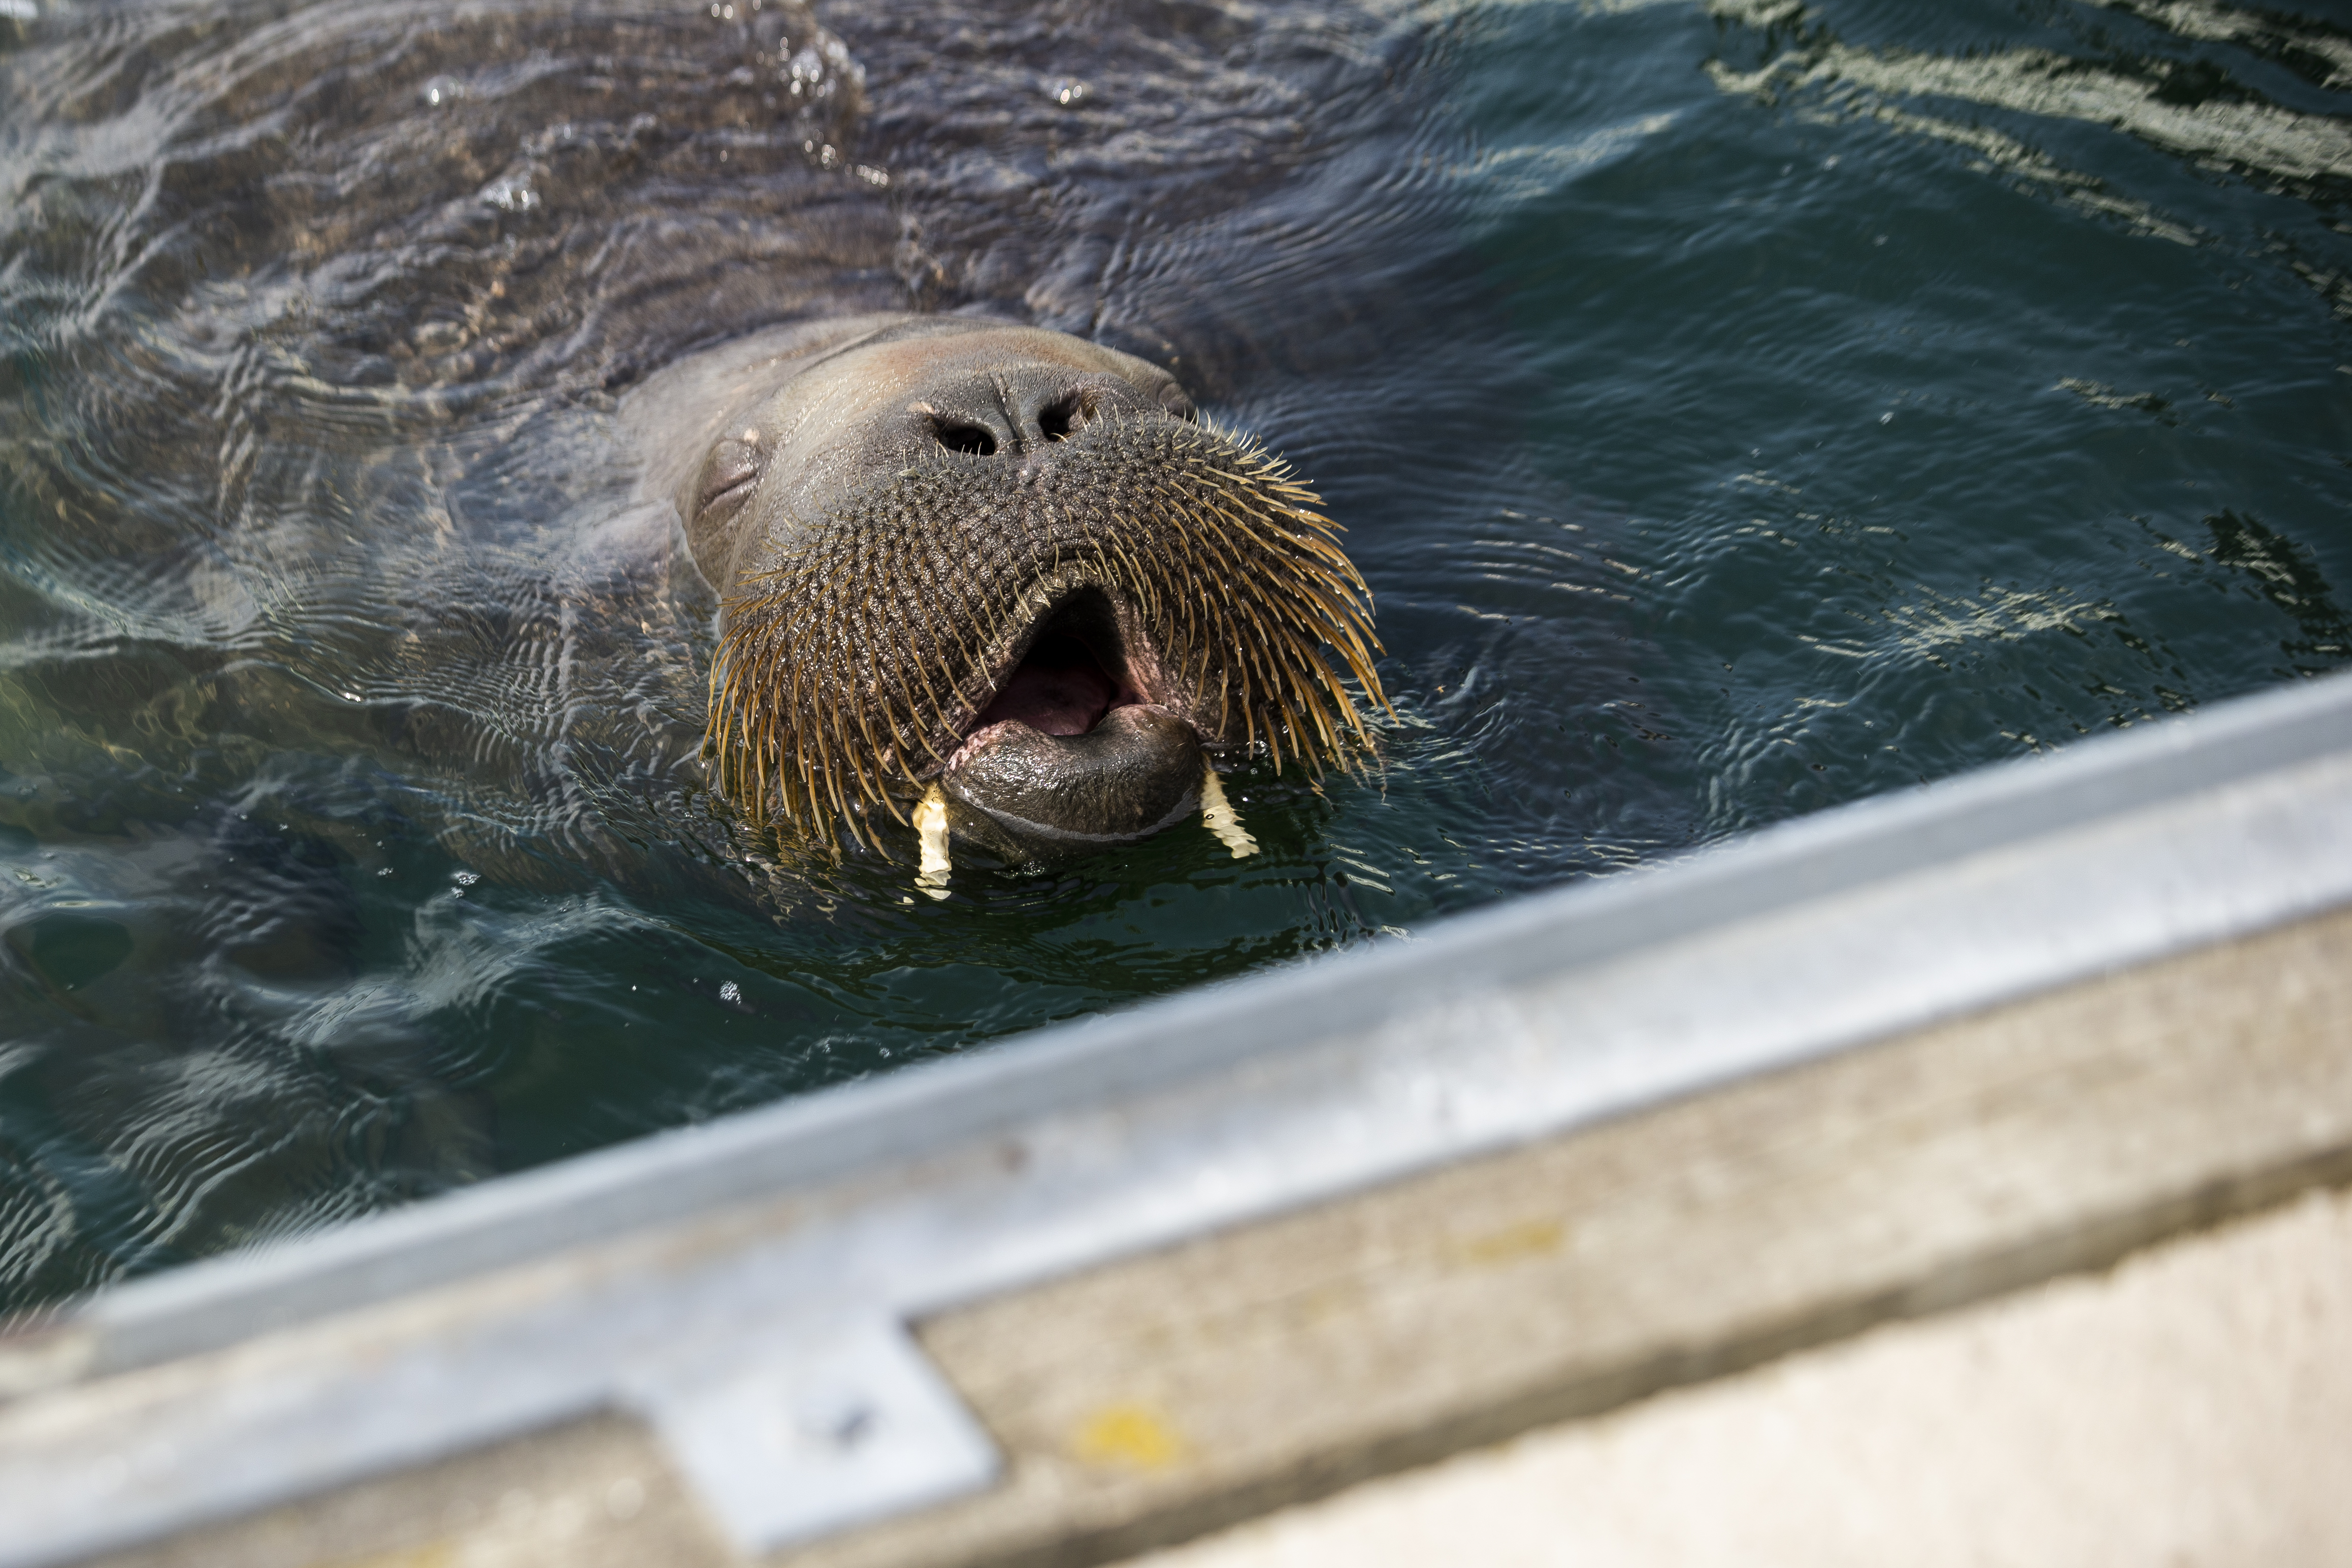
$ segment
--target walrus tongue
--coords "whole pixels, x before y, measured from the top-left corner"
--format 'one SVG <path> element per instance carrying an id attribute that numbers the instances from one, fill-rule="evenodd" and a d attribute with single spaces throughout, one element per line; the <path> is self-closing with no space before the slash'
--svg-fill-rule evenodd
<path id="1" fill-rule="evenodd" d="M 1040 638 L 974 723 L 975 731 L 1014 719 L 1048 736 L 1076 736 L 1089 733 L 1118 700 L 1119 690 L 1082 641 L 1070 636 L 1052 635 Z"/>

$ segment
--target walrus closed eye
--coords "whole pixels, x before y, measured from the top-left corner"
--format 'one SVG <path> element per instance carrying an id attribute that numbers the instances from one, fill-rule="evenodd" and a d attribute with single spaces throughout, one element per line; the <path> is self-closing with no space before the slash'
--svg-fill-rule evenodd
<path id="1" fill-rule="evenodd" d="M 840 832 L 872 844 L 885 815 L 918 829 L 925 888 L 943 889 L 953 837 L 1013 858 L 1145 836 L 1197 810 L 1236 857 L 1255 849 L 1220 787 L 1212 758 L 1263 747 L 1276 767 L 1346 765 L 1346 736 L 1364 737 L 1364 721 L 1325 648 L 1381 704 L 1368 591 L 1310 493 L 1257 446 L 1200 422 L 1173 378 L 1144 362 L 1055 332 L 941 318 L 868 318 L 754 342 L 649 384 L 640 401 L 701 405 L 707 446 L 674 491 L 698 564 L 721 593 L 720 646 L 711 679 L 709 732 L 720 788 L 746 807 L 835 842 Z"/>

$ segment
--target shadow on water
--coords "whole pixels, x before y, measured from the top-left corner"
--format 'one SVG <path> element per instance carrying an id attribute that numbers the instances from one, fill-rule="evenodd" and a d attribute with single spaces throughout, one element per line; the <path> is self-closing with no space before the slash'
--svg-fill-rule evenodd
<path id="1" fill-rule="evenodd" d="M 2345 663 L 2352 366 L 2352 33 L 2290 5 L 1446 4 L 1119 0 L 980 9 L 921 0 L 736 5 L 28 1 L 0 15 L 0 1307 L 16 1307 L 1273 963 Z M 1197 824 L 1050 873 L 965 869 L 943 903 L 908 897 L 912 853 L 834 861 L 750 829 L 708 791 L 698 749 L 714 602 L 635 491 L 612 422 L 619 395 L 677 356 L 772 322 L 908 306 L 1041 322 L 1167 363 L 1216 416 L 1261 433 L 1324 492 L 1376 595 L 1396 711 L 1362 777 L 1241 774 L 1234 794 L 1265 854 L 1234 862 Z"/>

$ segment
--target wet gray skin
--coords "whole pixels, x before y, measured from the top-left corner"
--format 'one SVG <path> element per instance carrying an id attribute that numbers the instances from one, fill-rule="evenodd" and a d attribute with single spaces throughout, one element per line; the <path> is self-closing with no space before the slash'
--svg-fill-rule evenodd
<path id="1" fill-rule="evenodd" d="M 622 419 L 645 466 L 648 494 L 675 507 L 694 563 L 721 600 L 721 626 L 744 613 L 743 591 L 780 567 L 849 499 L 880 489 L 933 453 L 949 452 L 1006 470 L 1016 486 L 1060 471 L 1087 472 L 1076 437 L 1095 421 L 1190 423 L 1194 404 L 1170 374 L 1140 359 L 1055 331 L 953 318 L 879 314 L 789 328 L 712 350 L 659 373 L 625 402 Z M 1208 749 L 1236 753 L 1242 745 L 1185 674 L 1164 662 L 1149 617 L 1109 581 L 1066 583 L 981 649 L 986 700 L 941 715 L 937 757 L 919 771 L 946 792 L 953 834 L 1012 861 L 1030 861 L 1146 835 L 1195 810 Z M 947 533 L 967 522 L 950 510 L 934 521 Z M 754 680 L 790 680 L 791 669 L 761 669 Z"/>

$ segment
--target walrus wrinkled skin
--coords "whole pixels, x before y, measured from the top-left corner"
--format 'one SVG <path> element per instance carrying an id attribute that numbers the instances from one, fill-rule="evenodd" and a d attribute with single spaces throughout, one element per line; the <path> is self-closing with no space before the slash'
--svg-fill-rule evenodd
<path id="1" fill-rule="evenodd" d="M 1012 859 L 1141 837 L 1196 809 L 1209 760 L 1258 748 L 1311 770 L 1341 756 L 1343 732 L 1365 733 L 1355 704 L 1321 647 L 1332 647 L 1371 700 L 1381 701 L 1368 594 L 1311 495 L 1255 446 L 1199 423 L 1192 402 L 1171 374 L 1141 360 L 1059 332 L 961 318 L 882 315 L 786 329 L 717 350 L 663 373 L 633 394 L 625 414 L 646 453 L 653 490 L 675 502 L 695 564 L 720 595 L 720 647 L 712 679 L 709 741 L 722 788 L 751 809 L 872 843 L 886 816 L 903 821 L 934 784 L 944 794 L 951 832 Z"/>

